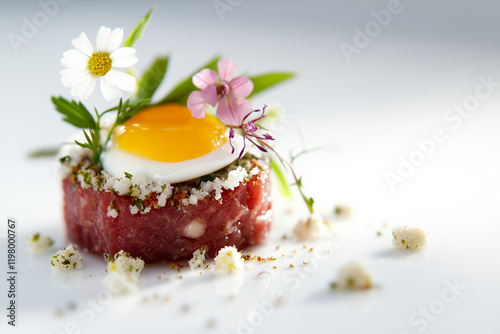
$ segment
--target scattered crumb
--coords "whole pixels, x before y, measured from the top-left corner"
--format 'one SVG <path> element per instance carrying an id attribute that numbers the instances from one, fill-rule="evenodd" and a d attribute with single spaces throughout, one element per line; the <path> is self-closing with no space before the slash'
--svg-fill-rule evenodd
<path id="1" fill-rule="evenodd" d="M 170 269 L 172 270 L 176 269 L 178 274 L 179 272 L 180 274 L 182 267 L 183 269 L 184 265 L 181 261 L 176 261 L 178 262 L 171 262 L 170 265 Z"/>
<path id="2" fill-rule="evenodd" d="M 134 291 L 137 289 L 140 274 L 144 267 L 144 261 L 138 257 L 134 258 L 128 253 L 122 250 L 115 254 L 113 258 L 107 257 L 108 262 L 107 269 L 107 273 L 103 281 L 104 285 L 113 293 L 126 293 Z"/>
<path id="3" fill-rule="evenodd" d="M 312 240 L 316 239 L 319 235 L 321 231 L 320 227 L 322 222 L 324 224 L 324 219 L 319 215 L 315 213 L 311 213 L 307 219 L 302 219 L 298 222 L 293 231 L 294 235 L 300 240 Z"/>
<path id="4" fill-rule="evenodd" d="M 220 250 L 214 260 L 215 264 L 215 270 L 219 272 L 224 272 L 228 274 L 238 273 L 243 271 L 244 267 L 244 260 L 241 255 L 238 251 L 234 246 L 226 246 Z"/>
<path id="5" fill-rule="evenodd" d="M 73 311 L 77 309 L 77 305 L 73 302 L 68 302 L 66 306 L 68 310 Z"/>
<path id="6" fill-rule="evenodd" d="M 382 236 L 382 232 L 381 231 L 377 231 L 376 234 L 378 236 Z"/>
<path id="7" fill-rule="evenodd" d="M 75 249 L 73 245 L 70 244 L 62 250 L 59 251 L 51 257 L 50 263 L 54 269 L 65 270 L 80 270 L 83 266 L 82 262 L 82 258 L 79 252 Z"/>
<path id="8" fill-rule="evenodd" d="M 420 228 L 418 227 L 402 226 L 404 227 L 395 227 L 392 232 L 393 234 L 393 245 L 398 248 L 409 250 L 417 250 L 423 248 L 427 245 L 427 241 L 428 234 Z"/>
<path id="9" fill-rule="evenodd" d="M 254 261 L 263 263 L 264 262 L 272 261 L 276 261 L 276 257 L 268 257 L 266 258 L 259 256 L 241 255 L 241 258 L 245 261 Z"/>
<path id="10" fill-rule="evenodd" d="M 43 235 L 39 233 L 36 233 L 31 235 L 28 239 L 28 247 L 31 252 L 36 254 L 40 254 L 44 252 L 50 248 L 54 243 L 53 238 L 52 240 L 49 236 Z"/>
<path id="11" fill-rule="evenodd" d="M 276 246 L 276 250 L 278 250 L 282 247 L 279 245 L 278 245 Z"/>
<path id="12" fill-rule="evenodd" d="M 203 247 L 193 252 L 193 256 L 191 260 L 189 260 L 189 265 L 191 269 L 192 270 L 203 267 L 206 263 L 205 258 L 206 249 Z"/>
<path id="13" fill-rule="evenodd" d="M 337 282 L 331 284 L 331 289 L 346 290 L 366 290 L 372 288 L 372 280 L 370 275 L 367 271 L 364 265 L 358 262 L 352 262 L 339 269 L 337 276 Z"/>
<path id="14" fill-rule="evenodd" d="M 108 206 L 107 211 L 107 216 L 114 218 L 117 218 L 118 216 L 118 211 L 114 208 L 113 208 L 110 206 Z M 137 207 L 136 209 L 138 210 Z M 111 203 L 110 204 L 111 206 Z"/>
<path id="15" fill-rule="evenodd" d="M 292 264 L 289 265 L 290 268 L 294 268 L 296 266 Z"/>
<path id="16" fill-rule="evenodd" d="M 334 211 L 335 215 L 340 218 L 347 219 L 348 219 L 352 218 L 353 212 L 352 207 L 348 205 L 344 204 L 339 204 L 335 206 Z"/>
<path id="17" fill-rule="evenodd" d="M 277 267 L 275 266 L 273 266 L 273 269 L 277 269 Z"/>
<path id="18" fill-rule="evenodd" d="M 216 321 L 214 320 L 215 319 L 209 318 L 206 323 L 206 326 L 208 329 L 212 329 L 216 327 Z"/>

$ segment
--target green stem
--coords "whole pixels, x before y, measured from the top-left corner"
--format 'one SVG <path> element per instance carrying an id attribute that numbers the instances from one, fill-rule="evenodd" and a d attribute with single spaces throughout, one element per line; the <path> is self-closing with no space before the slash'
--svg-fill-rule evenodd
<path id="1" fill-rule="evenodd" d="M 314 213 L 313 206 L 313 201 L 305 195 L 304 189 L 303 188 L 301 179 L 298 177 L 294 169 L 292 164 L 286 159 L 273 147 L 266 142 L 260 139 L 257 139 L 259 143 L 259 144 L 272 151 L 278 158 L 282 163 L 287 165 L 289 168 L 295 181 L 300 194 L 308 209 L 311 214 Z"/>

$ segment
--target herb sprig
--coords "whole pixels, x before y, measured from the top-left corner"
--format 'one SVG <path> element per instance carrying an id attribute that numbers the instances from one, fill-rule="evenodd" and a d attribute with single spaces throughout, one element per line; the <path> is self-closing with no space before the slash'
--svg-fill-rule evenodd
<path id="1" fill-rule="evenodd" d="M 129 99 L 123 103 L 121 98 L 118 106 L 111 108 L 100 113 L 95 108 L 95 119 L 92 115 L 81 102 L 69 101 L 62 97 L 52 97 L 52 101 L 55 106 L 56 110 L 65 116 L 63 120 L 70 124 L 82 129 L 87 142 L 80 142 L 75 140 L 76 144 L 83 148 L 89 149 L 92 153 L 90 158 L 91 162 L 94 166 L 101 167 L 100 161 L 100 157 L 104 149 L 107 145 L 115 128 L 139 112 L 143 108 L 145 103 L 149 101 L 148 99 L 140 101 L 137 103 L 131 103 Z M 104 115 L 112 111 L 117 111 L 117 117 L 112 127 L 108 129 L 101 126 L 101 120 Z M 103 130 L 108 130 L 107 138 L 103 141 L 101 137 Z"/>

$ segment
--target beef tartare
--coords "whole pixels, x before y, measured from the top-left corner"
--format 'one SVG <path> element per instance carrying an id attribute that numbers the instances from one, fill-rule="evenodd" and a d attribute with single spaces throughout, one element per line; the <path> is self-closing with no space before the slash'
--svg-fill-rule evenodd
<path id="1" fill-rule="evenodd" d="M 68 238 L 73 242 L 97 254 L 114 254 L 122 250 L 149 263 L 190 258 L 193 252 L 204 247 L 209 257 L 214 257 L 220 248 L 234 244 L 238 249 L 257 244 L 264 239 L 270 227 L 272 211 L 271 207 L 269 170 L 266 163 L 247 154 L 238 165 L 234 163 L 210 175 L 177 184 L 160 184 L 128 175 L 118 179 L 112 177 L 103 170 L 97 171 L 87 163 L 83 161 L 76 163 L 67 158 L 62 164 L 67 168 L 63 179 L 64 209 Z"/>

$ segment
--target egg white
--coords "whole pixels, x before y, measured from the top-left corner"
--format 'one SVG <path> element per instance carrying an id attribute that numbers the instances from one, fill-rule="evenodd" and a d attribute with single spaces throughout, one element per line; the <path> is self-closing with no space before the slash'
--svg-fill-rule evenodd
<path id="1" fill-rule="evenodd" d="M 112 142 L 102 154 L 101 159 L 103 167 L 110 175 L 119 178 L 124 176 L 125 172 L 135 176 L 140 175 L 145 175 L 154 180 L 172 183 L 182 182 L 206 175 L 216 171 L 234 162 L 243 148 L 243 143 L 244 139 L 241 135 L 235 134 L 235 137 L 231 141 L 234 147 L 234 153 L 231 154 L 232 149 L 228 141 L 217 149 L 200 157 L 179 162 L 162 162 L 140 157 L 127 152 L 121 149 L 116 143 Z"/>

